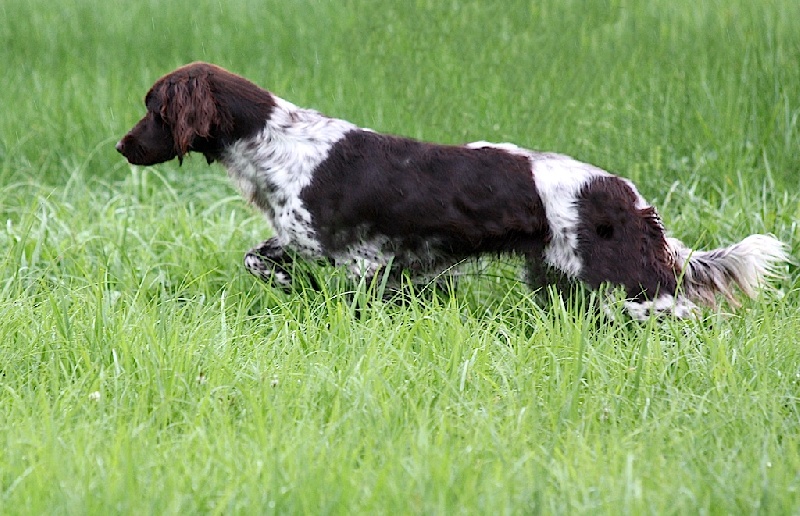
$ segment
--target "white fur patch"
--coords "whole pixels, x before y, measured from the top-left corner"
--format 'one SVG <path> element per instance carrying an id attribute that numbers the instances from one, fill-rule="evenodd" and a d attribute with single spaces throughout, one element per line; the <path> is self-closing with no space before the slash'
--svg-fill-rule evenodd
<path id="1" fill-rule="evenodd" d="M 577 230 L 579 215 L 576 200 L 581 190 L 595 178 L 612 175 L 603 170 L 563 155 L 548 153 L 532 153 L 531 157 L 534 182 L 545 209 L 552 236 L 551 241 L 545 250 L 545 262 L 573 278 L 578 277 L 582 269 L 582 263 L 577 251 Z"/>
<path id="2" fill-rule="evenodd" d="M 302 109 L 287 101 L 274 96 L 276 105 L 264 129 L 253 138 L 237 141 L 227 149 L 221 160 L 233 181 L 246 199 L 265 212 L 280 243 L 307 257 L 317 256 L 323 251 L 311 225 L 311 214 L 305 207 L 300 197 L 300 191 L 312 181 L 313 171 L 327 156 L 332 146 L 357 126 L 343 120 L 328 118 L 313 110 Z"/>
<path id="3" fill-rule="evenodd" d="M 612 175 L 599 168 L 557 153 L 541 153 L 527 150 L 511 143 L 492 143 L 484 141 L 479 141 L 464 145 L 469 148 L 497 148 L 516 155 L 526 156 L 530 161 L 535 185 L 544 206 L 551 232 L 552 238 L 544 253 L 545 262 L 573 278 L 577 278 L 582 270 L 582 263 L 577 251 L 577 230 L 579 215 L 576 203 L 577 196 L 583 188 L 595 178 Z M 648 205 L 629 180 L 628 183 L 637 197 L 637 204 Z"/>
<path id="4" fill-rule="evenodd" d="M 506 142 L 504 143 L 493 143 L 485 141 L 476 141 L 464 145 L 464 147 L 472 149 L 491 148 L 500 149 L 512 154 L 521 155 L 528 157 L 532 154 L 529 150 L 520 147 L 514 144 Z"/>

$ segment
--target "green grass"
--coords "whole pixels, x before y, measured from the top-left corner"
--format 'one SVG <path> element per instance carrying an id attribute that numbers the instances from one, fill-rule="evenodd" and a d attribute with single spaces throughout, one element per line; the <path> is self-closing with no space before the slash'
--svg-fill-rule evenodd
<path id="1" fill-rule="evenodd" d="M 630 177 L 659 209 L 670 231 L 693 246 L 709 248 L 758 232 L 772 232 L 798 252 L 800 145 L 800 3 L 793 0 L 461 2 L 278 1 L 158 2 L 5 0 L 0 9 L 0 245 L 0 514 L 382 513 L 797 513 L 800 509 L 800 286 L 795 265 L 775 294 L 689 322 L 603 323 L 570 299 L 539 305 L 518 281 L 513 260 L 479 270 L 452 297 L 421 294 L 404 307 L 375 301 L 358 317 L 334 269 L 315 269 L 326 289 L 288 296 L 256 284 L 240 266 L 244 251 L 269 234 L 264 219 L 241 201 L 218 166 L 207 167 L 202 157 L 150 168 L 130 168 L 112 146 L 143 113 L 142 95 L 158 76 L 189 60 L 210 60 L 248 77 L 289 100 L 382 131 L 445 142 L 484 139 L 567 153 Z"/>

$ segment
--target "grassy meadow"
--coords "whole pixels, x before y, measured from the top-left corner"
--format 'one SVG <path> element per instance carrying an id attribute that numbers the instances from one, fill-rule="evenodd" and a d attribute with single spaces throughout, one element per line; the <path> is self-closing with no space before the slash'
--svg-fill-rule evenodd
<path id="1" fill-rule="evenodd" d="M 374 300 L 359 314 L 347 291 L 373 294 L 369 286 L 345 284 L 334 268 L 315 268 L 324 290 L 286 295 L 257 284 L 240 265 L 245 250 L 270 234 L 264 219 L 241 200 L 218 165 L 208 167 L 202 156 L 149 168 L 130 167 L 113 145 L 144 113 L 142 98 L 155 79 L 183 63 L 206 59 L 236 72 L 291 101 L 381 131 L 449 143 L 488 139 L 566 153 L 633 179 L 673 234 L 697 249 L 724 245 L 756 232 L 772 233 L 789 244 L 796 258 L 800 245 L 800 5 L 796 0 L 651 0 L 439 1 L 232 0 L 228 1 L 4 0 L 0 5 L 0 462 L 0 514 L 536 514 L 796 514 L 800 509 L 800 276 L 794 264 L 772 292 L 734 311 L 727 305 L 694 321 L 603 322 L 577 300 L 554 297 L 542 304 L 518 280 L 519 264 L 510 259 L 475 266 L 451 296 L 420 292 L 404 306 Z"/>

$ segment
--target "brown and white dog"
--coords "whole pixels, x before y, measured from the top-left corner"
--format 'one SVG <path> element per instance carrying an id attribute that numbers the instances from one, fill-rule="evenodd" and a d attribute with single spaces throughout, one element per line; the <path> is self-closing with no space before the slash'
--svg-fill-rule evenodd
<path id="1" fill-rule="evenodd" d="M 733 301 L 736 286 L 751 297 L 788 257 L 783 243 L 768 235 L 753 235 L 729 247 L 708 251 L 692 251 L 676 239 L 668 238 L 657 213 L 628 180 L 563 155 L 531 151 L 506 143 L 475 142 L 460 146 L 441 145 L 378 133 L 296 106 L 217 66 L 199 62 L 183 66 L 157 80 L 145 97 L 147 113 L 115 147 L 134 165 L 152 165 L 197 152 L 224 165 L 243 196 L 265 214 L 275 234 L 245 254 L 244 267 L 266 282 L 288 289 L 293 282 L 290 274 L 293 258 L 324 260 L 346 267 L 352 276 L 370 278 L 387 266 L 395 280 L 403 270 L 412 275 L 434 275 L 465 259 L 483 255 L 516 254 L 527 262 L 528 280 L 535 289 L 548 282 L 579 281 L 594 289 L 605 283 L 625 287 L 627 312 L 638 320 L 653 314 L 692 316 L 698 303 L 714 307 L 718 294 Z"/>

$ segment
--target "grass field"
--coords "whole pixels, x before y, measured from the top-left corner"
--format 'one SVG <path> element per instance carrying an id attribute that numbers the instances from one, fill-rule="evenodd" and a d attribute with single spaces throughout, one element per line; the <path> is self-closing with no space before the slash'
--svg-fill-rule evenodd
<path id="1" fill-rule="evenodd" d="M 800 2 L 793 0 L 459 2 L 430 0 L 400 2 L 240 0 L 209 2 L 3 0 L 0 8 L 0 300 L 0 514 L 405 513 L 787 514 L 800 512 L 800 279 L 794 264 L 771 295 L 688 322 L 604 323 L 570 299 L 541 306 L 519 282 L 513 260 L 478 268 L 453 296 L 420 295 L 404 307 L 375 301 L 357 318 L 334 269 L 315 270 L 327 289 L 288 296 L 258 285 L 241 267 L 243 252 L 269 234 L 265 221 L 238 197 L 219 166 L 208 167 L 201 157 L 150 168 L 130 168 L 112 146 L 143 113 L 142 97 L 155 78 L 188 61 L 208 60 L 240 73 L 290 101 L 382 131 L 444 142 L 489 140 L 566 153 L 631 178 L 659 209 L 670 231 L 697 249 L 727 244 L 754 232 L 771 232 L 789 244 L 795 257 L 800 247 Z"/>

